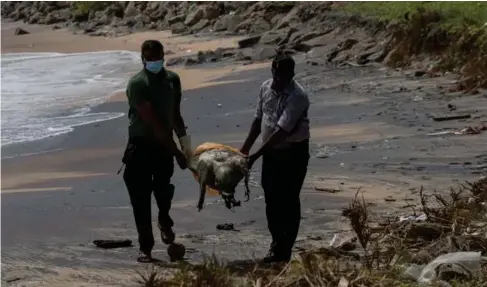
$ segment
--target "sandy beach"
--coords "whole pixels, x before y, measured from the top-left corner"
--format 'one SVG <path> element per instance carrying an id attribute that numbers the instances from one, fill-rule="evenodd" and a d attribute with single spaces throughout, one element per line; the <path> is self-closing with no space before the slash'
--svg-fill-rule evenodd
<path id="1" fill-rule="evenodd" d="M 311 102 L 312 145 L 310 167 L 302 194 L 303 219 L 296 249 L 327 244 L 335 232 L 343 228 L 340 212 L 360 187 L 367 199 L 383 204 L 385 196 L 393 196 L 398 201 L 384 206 L 384 211 L 402 206 L 404 197 L 412 197 L 422 185 L 428 190 L 447 188 L 463 181 L 477 179 L 487 165 L 485 150 L 486 134 L 462 136 L 447 135 L 431 136 L 427 134 L 443 130 L 457 130 L 484 122 L 487 114 L 487 99 L 484 94 L 468 97 L 456 94 L 441 98 L 436 89 L 437 85 L 447 84 L 454 79 L 448 75 L 436 78 L 412 78 L 380 66 L 356 67 L 311 66 L 305 62 L 314 56 L 297 55 L 297 79 L 309 90 Z M 73 132 L 40 140 L 2 146 L 2 277 L 13 286 L 134 286 L 134 278 L 147 267 L 136 263 L 137 247 L 107 251 L 94 248 L 93 239 L 131 239 L 136 246 L 136 233 L 128 196 L 121 177 L 117 173 L 127 134 L 128 119 L 124 116 L 115 119 L 76 127 Z M 186 245 L 188 261 L 201 261 L 204 255 L 213 253 L 225 260 L 247 259 L 264 255 L 270 241 L 266 226 L 263 196 L 259 183 L 259 163 L 252 172 L 251 200 L 233 213 L 210 196 L 202 212 L 196 212 L 197 186 L 189 172 L 176 170 L 173 180 L 176 192 L 171 213 L 175 221 L 177 240 Z M 189 68 L 179 67 L 172 69 L 180 75 L 184 91 L 182 112 L 195 145 L 210 140 L 240 147 L 253 116 L 258 91 L 261 83 L 270 76 L 269 62 L 248 65 L 201 65 Z M 238 38 L 213 39 L 209 37 L 173 36 L 168 32 L 143 32 L 117 38 L 108 38 L 74 35 L 71 31 L 14 23 L 2 23 L 2 54 L 44 52 L 73 53 L 114 50 L 138 51 L 142 41 L 149 38 L 159 39 L 172 54 L 167 57 L 175 57 L 203 50 L 236 46 Z M 453 122 L 432 122 L 430 115 L 442 113 L 449 102 L 459 110 L 473 115 L 470 119 Z M 127 113 L 127 104 L 123 93 L 116 93 L 106 102 L 93 108 L 94 112 Z M 155 257 L 168 262 L 164 245 L 156 240 Z M 234 223 L 238 231 L 232 232 L 215 230 L 216 223 Z M 20 26 L 30 30 L 30 35 L 14 36 L 13 30 Z M 339 193 L 333 194 L 316 191 L 316 187 L 339 189 Z M 244 198 L 242 187 L 237 197 Z"/>

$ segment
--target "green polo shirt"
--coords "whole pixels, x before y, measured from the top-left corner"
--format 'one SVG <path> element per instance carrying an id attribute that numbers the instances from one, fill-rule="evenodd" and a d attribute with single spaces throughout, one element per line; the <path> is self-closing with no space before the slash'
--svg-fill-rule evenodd
<path id="1" fill-rule="evenodd" d="M 129 128 L 129 138 L 140 137 L 145 137 L 151 139 L 155 138 L 154 133 L 149 125 L 143 121 L 136 111 L 136 106 L 144 102 L 150 102 L 155 112 L 161 123 L 168 131 L 172 132 L 174 127 L 174 119 L 175 107 L 181 100 L 181 84 L 179 76 L 175 73 L 171 71 L 163 69 L 157 74 L 150 73 L 144 69 L 130 79 L 126 90 L 129 106 L 128 116 L 130 121 Z"/>

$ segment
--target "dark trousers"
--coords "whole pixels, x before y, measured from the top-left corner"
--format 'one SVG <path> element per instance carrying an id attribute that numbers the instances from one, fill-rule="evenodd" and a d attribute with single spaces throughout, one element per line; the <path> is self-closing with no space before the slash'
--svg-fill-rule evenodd
<path id="1" fill-rule="evenodd" d="M 262 168 L 262 186 L 264 190 L 268 228 L 272 236 L 272 242 L 271 249 L 276 254 L 284 256 L 290 256 L 294 244 L 298 233 L 301 217 L 300 193 L 307 171 L 309 159 L 309 141 L 307 140 L 300 143 L 294 144 L 288 148 L 280 150 L 274 150 L 264 154 Z"/>
<path id="2" fill-rule="evenodd" d="M 137 138 L 135 139 L 130 139 L 127 148 L 124 158 L 124 162 L 126 165 L 123 177 L 128 191 L 137 229 L 140 250 L 145 253 L 150 253 L 154 245 L 154 240 L 152 228 L 151 205 L 151 196 L 153 192 L 159 210 L 158 215 L 158 221 L 161 226 L 166 227 L 173 227 L 173 222 L 169 214 L 171 203 L 174 193 L 174 187 L 170 182 L 172 176 L 174 171 L 174 164 L 173 157 L 165 152 L 164 148 L 160 145 L 153 141 L 149 141 L 144 139 Z"/>

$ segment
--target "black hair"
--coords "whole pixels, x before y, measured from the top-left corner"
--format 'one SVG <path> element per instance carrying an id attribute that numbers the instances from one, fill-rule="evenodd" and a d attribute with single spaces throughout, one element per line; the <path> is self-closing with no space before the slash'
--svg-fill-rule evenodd
<path id="1" fill-rule="evenodd" d="M 291 55 L 285 51 L 280 50 L 282 51 L 277 51 L 277 53 L 272 62 L 272 68 L 281 73 L 283 72 L 286 73 L 294 73 L 295 66 L 295 62 Z"/>
<path id="2" fill-rule="evenodd" d="M 141 47 L 141 53 L 144 54 L 144 52 L 149 52 L 157 54 L 163 52 L 164 48 L 161 42 L 157 40 L 148 40 L 144 41 Z"/>

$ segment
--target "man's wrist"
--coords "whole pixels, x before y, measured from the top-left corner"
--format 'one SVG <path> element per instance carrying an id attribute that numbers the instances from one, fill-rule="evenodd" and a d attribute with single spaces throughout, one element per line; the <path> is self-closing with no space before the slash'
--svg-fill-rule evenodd
<path id="1" fill-rule="evenodd" d="M 243 154 L 248 154 L 250 149 L 246 143 L 243 143 L 245 144 L 241 147 L 240 152 L 245 153 Z"/>
<path id="2" fill-rule="evenodd" d="M 180 138 L 187 136 L 187 133 L 185 129 L 184 131 L 180 131 L 176 132 L 177 137 Z"/>

